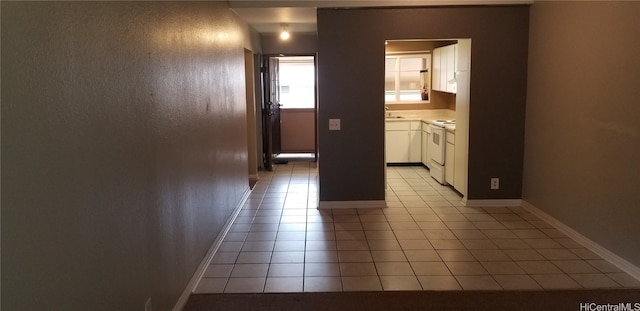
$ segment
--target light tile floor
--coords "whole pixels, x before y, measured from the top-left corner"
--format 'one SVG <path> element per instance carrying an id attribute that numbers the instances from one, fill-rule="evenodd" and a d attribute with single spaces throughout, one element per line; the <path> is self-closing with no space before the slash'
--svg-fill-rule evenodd
<path id="1" fill-rule="evenodd" d="M 640 287 L 640 282 L 609 263 L 522 208 L 492 207 L 479 208 L 465 207 L 460 203 L 461 197 L 449 187 L 441 186 L 430 177 L 428 170 L 420 167 L 387 167 L 387 208 L 317 210 L 317 170 L 314 162 L 291 162 L 285 165 L 277 165 L 273 172 L 261 172 L 260 178 L 196 289 L 195 293 L 359 291 L 540 289 Z"/>

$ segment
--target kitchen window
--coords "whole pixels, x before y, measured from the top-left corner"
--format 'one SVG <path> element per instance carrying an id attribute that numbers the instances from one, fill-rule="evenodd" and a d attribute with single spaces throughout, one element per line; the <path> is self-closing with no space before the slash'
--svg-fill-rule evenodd
<path id="1" fill-rule="evenodd" d="M 385 58 L 385 103 L 429 103 L 430 81 L 430 54 L 407 54 L 405 55 L 387 55 Z"/>

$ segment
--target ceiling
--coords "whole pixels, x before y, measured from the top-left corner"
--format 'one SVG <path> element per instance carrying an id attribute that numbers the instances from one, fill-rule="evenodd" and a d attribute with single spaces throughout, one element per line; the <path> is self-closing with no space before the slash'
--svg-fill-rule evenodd
<path id="1" fill-rule="evenodd" d="M 342 1 L 328 0 L 284 0 L 280 1 L 260 0 L 233 0 L 228 2 L 233 11 L 258 32 L 264 34 L 279 33 L 282 25 L 287 23 L 290 33 L 315 33 L 317 28 L 316 12 L 318 8 L 334 7 L 338 8 L 359 7 L 391 7 L 414 6 L 473 5 L 494 5 L 517 4 L 531 4 L 534 0 L 389 0 L 385 1 L 375 0 L 346 0 Z"/>

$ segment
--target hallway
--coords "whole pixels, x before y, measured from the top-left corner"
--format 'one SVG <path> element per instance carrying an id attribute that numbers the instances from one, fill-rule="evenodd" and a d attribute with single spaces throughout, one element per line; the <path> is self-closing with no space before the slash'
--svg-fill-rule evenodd
<path id="1" fill-rule="evenodd" d="M 283 165 L 276 165 L 273 172 L 261 172 L 258 182 L 214 257 L 194 293 L 324 292 L 349 291 L 443 290 L 581 289 L 640 287 L 639 282 L 522 208 L 472 208 L 462 206 L 459 195 L 448 187 L 437 184 L 422 167 L 387 167 L 387 209 L 345 209 L 317 210 L 317 170 L 315 162 L 290 162 Z"/>

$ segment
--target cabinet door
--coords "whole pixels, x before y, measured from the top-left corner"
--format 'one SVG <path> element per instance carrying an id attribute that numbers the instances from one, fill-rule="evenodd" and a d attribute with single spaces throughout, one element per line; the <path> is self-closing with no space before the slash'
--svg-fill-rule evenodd
<path id="1" fill-rule="evenodd" d="M 429 132 L 427 132 L 422 134 L 426 136 L 427 145 L 426 143 L 426 160 L 425 158 L 426 163 L 425 165 L 429 168 L 431 168 L 431 164 L 430 166 L 431 160 L 431 149 L 429 149 L 429 143 L 428 143 L 431 139 L 431 133 Z"/>
<path id="2" fill-rule="evenodd" d="M 410 148 L 409 157 L 409 161 L 407 162 L 414 163 L 420 163 L 422 159 L 422 154 L 421 156 L 422 148 L 421 149 L 422 141 L 422 130 L 410 130 L 410 141 L 409 150 Z"/>
<path id="3" fill-rule="evenodd" d="M 455 160 L 455 149 L 454 144 L 448 142 L 446 143 L 445 156 L 445 180 L 448 184 L 453 185 L 454 185 L 454 181 L 455 163 L 454 158 Z"/>
<path id="4" fill-rule="evenodd" d="M 385 132 L 385 141 L 386 145 L 385 147 L 386 163 L 404 163 L 409 162 L 409 148 L 410 142 L 409 131 L 397 131 L 389 130 Z"/>
<path id="5" fill-rule="evenodd" d="M 446 51 L 446 64 L 447 62 L 446 69 L 446 91 L 452 93 L 456 93 L 455 73 L 456 65 L 455 67 L 456 55 L 456 51 L 457 45 L 450 45 L 445 47 Z"/>
<path id="6" fill-rule="evenodd" d="M 421 161 L 423 165 L 427 167 L 429 166 L 428 147 L 428 132 L 424 130 L 422 131 L 421 144 Z M 425 126 L 424 123 L 423 126 Z"/>
<path id="7" fill-rule="evenodd" d="M 433 51 L 432 59 L 432 90 L 441 91 L 442 91 L 441 82 L 441 75 L 442 71 L 441 66 L 441 49 L 437 48 L 436 47 Z"/>

